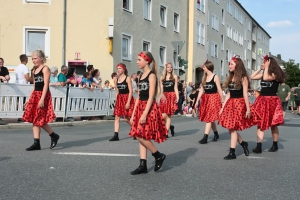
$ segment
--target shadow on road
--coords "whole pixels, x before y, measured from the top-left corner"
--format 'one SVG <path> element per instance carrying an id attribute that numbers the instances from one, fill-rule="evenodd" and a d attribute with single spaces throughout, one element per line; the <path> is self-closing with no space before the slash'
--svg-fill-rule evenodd
<path id="1" fill-rule="evenodd" d="M 173 153 L 174 154 L 168 154 L 165 162 L 164 163 L 162 170 L 158 171 L 161 172 L 166 171 L 176 167 L 180 166 L 185 163 L 186 163 L 188 158 L 194 155 L 198 150 L 197 148 L 189 148 L 187 149 Z M 149 168 L 151 169 L 147 169 L 150 170 L 148 171 L 153 170 L 154 167 Z M 154 162 L 153 165 L 154 166 Z"/>
<path id="2" fill-rule="evenodd" d="M 3 161 L 11 159 L 11 157 L 0 157 L 0 162 Z"/>
<path id="3" fill-rule="evenodd" d="M 104 141 L 108 141 L 111 137 L 112 136 L 106 136 L 108 137 L 97 138 L 93 138 L 82 140 L 71 141 L 62 143 L 58 143 L 57 147 L 54 149 L 52 150 L 59 150 L 68 148 L 73 147 L 78 147 L 87 146 L 93 143 Z"/>
<path id="4" fill-rule="evenodd" d="M 187 130 L 178 132 L 177 133 L 175 128 L 175 130 L 175 136 L 178 135 L 191 135 L 196 134 L 199 130 L 200 129 L 195 129 Z"/>

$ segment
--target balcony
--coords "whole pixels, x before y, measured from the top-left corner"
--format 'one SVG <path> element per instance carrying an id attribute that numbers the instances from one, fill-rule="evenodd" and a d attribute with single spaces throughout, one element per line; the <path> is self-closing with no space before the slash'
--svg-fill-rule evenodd
<path id="1" fill-rule="evenodd" d="M 252 34 L 252 41 L 255 42 L 256 42 L 256 36 L 253 32 Z"/>
<path id="2" fill-rule="evenodd" d="M 252 51 L 252 59 L 255 60 L 256 60 L 256 56 L 257 56 L 255 52 Z"/>

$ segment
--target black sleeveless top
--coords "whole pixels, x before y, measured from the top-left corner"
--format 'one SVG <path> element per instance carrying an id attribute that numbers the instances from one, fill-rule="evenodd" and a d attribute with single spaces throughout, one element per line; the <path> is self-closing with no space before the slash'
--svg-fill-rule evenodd
<path id="1" fill-rule="evenodd" d="M 35 84 L 34 89 L 37 91 L 43 91 L 44 83 L 44 77 L 43 70 L 45 66 L 36 74 L 35 73 L 36 69 L 34 72 L 34 76 Z"/>
<path id="2" fill-rule="evenodd" d="M 175 80 L 163 80 L 163 92 L 174 92 L 175 91 L 174 88 L 175 84 L 174 83 Z"/>
<path id="3" fill-rule="evenodd" d="M 217 87 L 214 81 L 215 74 L 210 82 L 206 82 L 206 85 L 205 83 L 204 89 L 205 93 L 210 94 L 217 93 Z"/>
<path id="4" fill-rule="evenodd" d="M 128 85 L 126 81 L 127 79 L 127 75 L 126 77 L 122 83 L 118 83 L 118 78 L 117 81 L 117 87 L 120 95 L 121 94 L 128 94 L 129 92 Z"/>
<path id="5" fill-rule="evenodd" d="M 231 82 L 228 86 L 228 88 L 230 92 L 230 98 L 242 98 L 243 96 L 243 88 L 242 84 L 239 88 L 235 88 L 236 84 L 233 82 Z"/>
<path id="6" fill-rule="evenodd" d="M 139 100 L 148 100 L 149 98 L 149 78 L 150 74 L 154 73 L 151 70 L 148 74 L 143 80 L 139 79 L 138 85 L 139 89 Z"/>
<path id="7" fill-rule="evenodd" d="M 269 81 L 265 81 L 262 79 L 260 84 L 261 86 L 261 90 L 260 95 L 263 96 L 276 96 L 277 90 L 278 90 L 279 82 L 275 81 L 277 80 Z"/>

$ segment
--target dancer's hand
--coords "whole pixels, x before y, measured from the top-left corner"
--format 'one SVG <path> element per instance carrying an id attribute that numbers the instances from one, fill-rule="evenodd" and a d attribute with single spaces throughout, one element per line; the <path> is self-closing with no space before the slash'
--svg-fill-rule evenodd
<path id="1" fill-rule="evenodd" d="M 220 117 L 223 111 L 223 108 L 222 108 L 219 113 L 219 115 Z"/>
<path id="2" fill-rule="evenodd" d="M 245 118 L 250 118 L 251 116 L 251 112 L 250 111 L 246 111 Z"/>
<path id="3" fill-rule="evenodd" d="M 139 120 L 140 125 L 141 124 L 145 124 L 146 122 L 146 115 L 142 114 Z"/>
<path id="4" fill-rule="evenodd" d="M 130 104 L 128 103 L 126 103 L 125 108 L 127 111 L 130 107 Z"/>
<path id="5" fill-rule="evenodd" d="M 39 108 L 43 108 L 44 106 L 44 100 L 40 99 L 42 100 L 39 100 L 38 107 Z"/>
<path id="6" fill-rule="evenodd" d="M 134 115 L 132 115 L 130 119 L 130 123 L 132 124 L 133 123 Z"/>

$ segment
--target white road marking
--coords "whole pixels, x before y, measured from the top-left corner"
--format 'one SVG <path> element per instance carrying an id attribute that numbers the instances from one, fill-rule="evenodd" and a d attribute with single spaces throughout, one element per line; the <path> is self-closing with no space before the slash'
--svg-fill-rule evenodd
<path id="1" fill-rule="evenodd" d="M 53 154 L 66 155 L 82 155 L 97 156 L 110 156 L 125 157 L 135 157 L 140 155 L 138 154 L 122 154 L 106 153 L 94 153 L 78 152 L 58 152 Z"/>
<path id="2" fill-rule="evenodd" d="M 246 158 L 253 159 L 268 159 L 265 157 L 257 157 L 253 156 L 249 156 Z"/>

